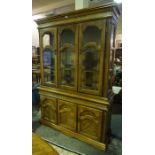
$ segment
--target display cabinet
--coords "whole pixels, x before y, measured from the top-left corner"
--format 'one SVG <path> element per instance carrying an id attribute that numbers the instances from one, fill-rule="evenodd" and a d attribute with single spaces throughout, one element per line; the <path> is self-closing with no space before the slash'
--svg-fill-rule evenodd
<path id="1" fill-rule="evenodd" d="M 99 7 L 79 10 L 69 13 L 58 15 L 37 20 L 40 38 L 41 60 L 41 85 L 39 89 L 41 100 L 41 123 L 42 123 L 58 130 L 70 136 L 74 137 L 105 151 L 108 140 L 108 135 L 110 127 L 110 112 L 112 99 L 110 93 L 112 88 L 110 82 L 112 77 L 111 74 L 111 70 L 113 69 L 112 52 L 111 52 L 114 46 L 115 38 L 115 32 L 119 11 L 115 4 L 110 4 Z"/>

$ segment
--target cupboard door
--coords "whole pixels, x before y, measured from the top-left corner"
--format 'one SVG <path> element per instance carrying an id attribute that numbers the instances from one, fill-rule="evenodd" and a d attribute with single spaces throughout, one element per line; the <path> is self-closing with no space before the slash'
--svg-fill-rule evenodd
<path id="1" fill-rule="evenodd" d="M 58 121 L 59 125 L 70 130 L 75 131 L 76 131 L 76 104 L 72 103 L 66 101 L 58 100 Z"/>
<path id="2" fill-rule="evenodd" d="M 96 21 L 92 22 L 84 23 L 80 24 L 80 31 L 79 48 L 80 46 L 79 55 L 79 71 L 78 90 L 80 92 L 84 92 L 90 94 L 98 95 L 102 95 L 102 91 L 103 71 L 104 49 L 105 33 L 105 21 Z"/>
<path id="3" fill-rule="evenodd" d="M 55 28 L 47 28 L 40 31 L 41 35 L 40 39 L 41 41 L 41 56 L 42 62 L 41 66 L 42 78 L 42 83 L 43 85 L 52 86 L 56 87 L 57 81 L 57 60 L 56 56 L 57 48 L 57 41 L 56 36 L 57 38 L 57 29 Z"/>
<path id="4" fill-rule="evenodd" d="M 77 26 L 75 25 L 71 25 L 69 26 L 62 26 L 58 28 L 58 52 L 59 50 L 58 63 L 59 64 L 58 67 L 59 83 L 59 87 L 72 90 L 77 90 L 77 41 L 78 37 L 77 30 Z"/>
<path id="5" fill-rule="evenodd" d="M 101 135 L 102 119 L 102 111 L 95 109 L 83 106 L 78 106 L 78 133 L 79 133 L 88 137 L 92 139 L 100 141 L 101 139 Z"/>
<path id="6" fill-rule="evenodd" d="M 57 103 L 55 98 L 44 98 L 41 102 L 41 116 L 43 120 L 46 120 L 51 122 L 55 124 L 57 124 Z"/>

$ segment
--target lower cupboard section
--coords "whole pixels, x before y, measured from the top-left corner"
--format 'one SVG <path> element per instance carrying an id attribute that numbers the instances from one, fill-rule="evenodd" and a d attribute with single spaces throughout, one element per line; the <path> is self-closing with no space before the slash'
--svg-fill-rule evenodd
<path id="1" fill-rule="evenodd" d="M 53 127 L 61 131 L 66 134 L 79 139 L 93 145 L 98 148 L 103 150 L 105 149 L 105 145 L 103 142 L 104 137 L 106 136 L 104 131 L 105 121 L 103 113 L 105 113 L 105 111 L 87 106 L 83 105 L 78 105 L 80 104 L 70 102 L 55 98 L 49 97 L 41 97 L 41 122 L 46 125 Z"/>

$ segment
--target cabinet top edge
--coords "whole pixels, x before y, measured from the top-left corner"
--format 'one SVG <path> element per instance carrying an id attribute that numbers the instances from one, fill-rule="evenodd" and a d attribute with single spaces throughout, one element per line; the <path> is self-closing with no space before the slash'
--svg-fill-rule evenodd
<path id="1" fill-rule="evenodd" d="M 93 100 L 95 102 L 100 103 L 105 102 L 103 103 L 109 105 L 108 99 L 104 97 L 96 96 L 85 94 L 83 94 L 75 92 L 70 93 L 69 91 L 66 91 L 55 88 L 50 89 L 47 87 L 42 86 L 38 88 L 40 92 L 41 91 L 44 91 L 54 93 L 61 95 L 70 96 L 70 97 L 83 99 L 89 101 Z"/>
<path id="2" fill-rule="evenodd" d="M 35 21 L 38 25 L 52 21 L 66 19 L 67 21 L 68 17 L 71 18 L 80 17 L 86 15 L 94 14 L 96 13 L 111 12 L 112 14 L 112 16 L 117 16 L 117 18 L 120 14 L 120 10 L 119 12 L 118 5 L 115 3 L 110 3 L 100 6 L 96 7 L 88 8 L 77 10 L 70 12 L 62 14 L 55 15 L 51 16 L 47 16 L 47 17 L 35 20 Z"/>

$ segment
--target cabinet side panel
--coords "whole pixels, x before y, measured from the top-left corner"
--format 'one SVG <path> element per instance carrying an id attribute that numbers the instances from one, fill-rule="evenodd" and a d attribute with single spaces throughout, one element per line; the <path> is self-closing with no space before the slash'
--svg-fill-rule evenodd
<path id="1" fill-rule="evenodd" d="M 104 73 L 103 80 L 104 78 L 103 87 L 103 96 L 106 97 L 107 97 L 108 89 L 108 84 L 109 70 L 109 64 L 110 50 L 110 43 L 111 29 L 111 20 L 113 19 L 109 18 L 106 20 L 106 39 L 105 43 L 106 42 L 105 46 L 104 61 Z"/>

